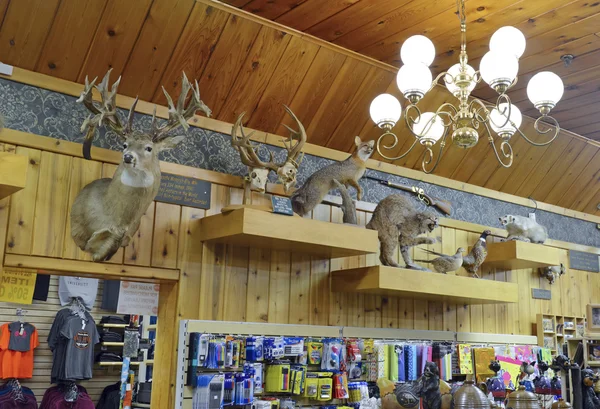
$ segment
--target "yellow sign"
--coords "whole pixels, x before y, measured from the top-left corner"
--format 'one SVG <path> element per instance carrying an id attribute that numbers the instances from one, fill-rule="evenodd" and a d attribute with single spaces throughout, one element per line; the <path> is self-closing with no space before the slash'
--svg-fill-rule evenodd
<path id="1" fill-rule="evenodd" d="M 7 270 L 5 269 L 0 272 L 0 301 L 22 304 L 32 304 L 37 274 L 32 272 L 27 272 L 19 270 Z"/>

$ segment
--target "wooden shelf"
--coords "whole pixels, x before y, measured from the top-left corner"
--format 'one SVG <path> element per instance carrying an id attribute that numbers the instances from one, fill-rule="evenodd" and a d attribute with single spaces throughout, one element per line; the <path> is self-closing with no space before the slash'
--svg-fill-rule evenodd
<path id="1" fill-rule="evenodd" d="M 488 267 L 493 267 L 502 270 L 506 270 L 533 269 L 543 267 L 560 265 L 560 251 L 559 249 L 539 244 L 535 244 L 518 241 L 505 241 L 507 242 L 491 243 L 488 244 L 488 254 L 483 266 Z"/>
<path id="2" fill-rule="evenodd" d="M 129 325 L 127 324 L 108 324 L 100 323 L 102 324 L 97 324 L 98 327 L 105 328 L 125 328 Z"/>
<path id="3" fill-rule="evenodd" d="M 516 283 L 511 283 L 457 276 L 382 266 L 373 266 L 332 272 L 332 292 L 360 292 L 381 295 L 386 294 L 414 298 L 472 304 L 514 303 L 518 302 L 518 288 Z"/>
<path id="4" fill-rule="evenodd" d="M 101 346 L 107 346 L 120 347 L 124 346 L 124 342 L 103 342 L 102 341 Z"/>
<path id="5" fill-rule="evenodd" d="M 148 325 L 146 329 L 149 331 L 156 331 L 157 327 L 157 324 L 150 324 L 152 325 Z"/>
<path id="6" fill-rule="evenodd" d="M 27 179 L 27 175 L 29 160 L 27 156 L 23 155 L 18 155 L 6 152 L 0 152 L 0 199 L 7 197 L 25 188 Z"/>
<path id="7" fill-rule="evenodd" d="M 377 232 L 356 226 L 344 225 L 297 217 L 285 216 L 248 208 L 243 208 L 206 217 L 200 220 L 200 240 L 204 242 L 213 242 L 231 244 L 243 247 L 250 247 L 289 251 L 333 258 L 377 253 L 379 246 Z"/>

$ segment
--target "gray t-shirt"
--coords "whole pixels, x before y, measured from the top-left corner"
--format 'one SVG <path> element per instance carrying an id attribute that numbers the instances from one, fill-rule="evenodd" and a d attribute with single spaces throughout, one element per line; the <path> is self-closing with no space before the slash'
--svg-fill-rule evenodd
<path id="1" fill-rule="evenodd" d="M 66 320 L 61 329 L 60 334 L 65 343 L 64 352 L 64 380 L 71 380 L 91 379 L 94 360 L 94 345 L 99 342 L 99 335 L 93 320 L 83 321 L 78 317 L 74 317 Z"/>
<path id="2" fill-rule="evenodd" d="M 35 327 L 28 323 L 14 322 L 7 325 L 10 332 L 9 344 L 8 349 L 13 351 L 26 352 L 31 349 L 30 343 L 31 341 L 31 337 L 35 330 Z M 22 325 L 22 331 L 20 330 Z"/>

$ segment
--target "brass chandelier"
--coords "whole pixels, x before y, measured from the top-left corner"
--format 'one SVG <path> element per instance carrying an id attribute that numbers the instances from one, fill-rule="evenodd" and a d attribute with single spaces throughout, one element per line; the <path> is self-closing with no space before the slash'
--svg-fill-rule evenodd
<path id="1" fill-rule="evenodd" d="M 516 131 L 529 143 L 535 146 L 545 146 L 554 141 L 560 130 L 557 120 L 549 114 L 564 93 L 563 81 L 556 74 L 547 71 L 538 73 L 532 77 L 527 86 L 528 97 L 541 114 L 534 124 L 534 128 L 539 135 L 545 135 L 545 142 L 533 142 L 519 128 L 523 119 L 520 110 L 512 103 L 506 92 L 517 83 L 518 61 L 525 49 L 525 36 L 517 29 L 510 26 L 502 27 L 493 34 L 490 41 L 490 51 L 484 55 L 480 63 L 480 70 L 476 71 L 469 65 L 466 49 L 466 20 L 464 0 L 457 0 L 457 13 L 460 19 L 461 37 L 461 48 L 459 62 L 437 76 L 433 81 L 429 66 L 435 58 L 434 44 L 426 36 L 416 35 L 406 40 L 401 48 L 401 57 L 403 64 L 397 75 L 397 85 L 408 102 L 404 114 L 405 123 L 415 139 L 406 152 L 394 157 L 387 156 L 383 151 L 394 149 L 400 140 L 392 130 L 401 117 L 402 109 L 400 102 L 391 94 L 381 94 L 372 101 L 370 108 L 371 119 L 385 132 L 377 139 L 377 152 L 387 160 L 396 160 L 403 158 L 411 152 L 418 142 L 426 148 L 421 162 L 424 173 L 432 173 L 439 164 L 449 133 L 454 144 L 463 148 L 471 148 L 478 142 L 480 127 L 487 131 L 488 140 L 500 164 L 508 169 L 513 163 L 513 153 L 510 140 Z M 426 93 L 432 90 L 443 77 L 447 90 L 458 99 L 458 106 L 445 102 L 434 112 L 421 112 L 417 105 Z M 496 104 L 491 108 L 479 99 L 470 96 L 474 87 L 483 80 L 498 93 Z M 433 149 L 439 140 L 439 147 L 436 160 Z"/>

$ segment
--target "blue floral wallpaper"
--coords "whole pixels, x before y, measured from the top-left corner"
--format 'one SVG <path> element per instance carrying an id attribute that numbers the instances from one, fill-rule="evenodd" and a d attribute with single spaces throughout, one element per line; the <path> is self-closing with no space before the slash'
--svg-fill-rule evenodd
<path id="1" fill-rule="evenodd" d="M 85 108 L 73 97 L 0 78 L 0 111 L 5 117 L 7 127 L 13 129 L 40 135 L 81 143 L 84 137 L 79 128 L 88 114 Z M 241 164 L 237 152 L 230 146 L 230 136 L 199 128 L 191 127 L 185 143 L 180 144 L 177 148 L 163 153 L 162 159 L 171 162 L 241 176 L 245 175 L 246 167 Z M 533 208 L 500 201 L 440 186 L 434 185 L 380 172 L 369 170 L 368 174 L 409 185 L 415 185 L 421 187 L 430 195 L 450 201 L 453 206 L 452 218 L 479 224 L 499 227 L 498 218 L 506 214 L 527 215 Z M 600 247 L 600 232 L 594 223 L 539 210 L 536 212 L 537 221 L 546 226 L 551 238 L 576 243 Z M 364 201 L 376 203 L 388 195 L 398 191 L 363 178 L 361 182 L 365 192 Z M 303 183 L 307 177 L 332 161 L 307 154 L 302 163 L 298 178 L 299 184 Z M 99 136 L 95 138 L 95 145 L 114 150 L 120 150 L 122 145 L 114 133 L 102 129 Z M 149 127 L 151 118 L 147 115 L 137 114 L 133 126 L 141 129 Z M 285 153 L 282 149 L 268 147 L 275 151 L 278 158 L 284 157 Z M 266 148 L 261 146 L 261 154 L 266 156 Z M 128 112 L 120 111 L 124 118 Z"/>

